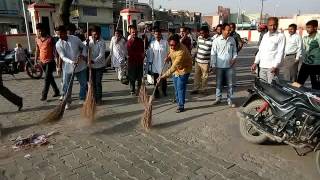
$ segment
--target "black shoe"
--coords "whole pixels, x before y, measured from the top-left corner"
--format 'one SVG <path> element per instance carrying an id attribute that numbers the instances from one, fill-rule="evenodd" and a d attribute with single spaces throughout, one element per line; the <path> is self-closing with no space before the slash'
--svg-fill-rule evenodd
<path id="1" fill-rule="evenodd" d="M 197 90 L 193 90 L 193 92 L 192 90 L 190 94 L 193 95 L 199 94 L 199 91 Z"/>
<path id="2" fill-rule="evenodd" d="M 155 96 L 153 96 L 157 99 L 160 98 L 160 94 L 159 93 L 155 93 Z"/>
<path id="3" fill-rule="evenodd" d="M 39 100 L 42 101 L 46 101 L 47 99 L 47 97 L 43 97 Z"/>
<path id="4" fill-rule="evenodd" d="M 184 112 L 184 108 L 178 108 L 176 111 L 176 113 L 179 113 Z"/>
<path id="5" fill-rule="evenodd" d="M 18 111 L 21 111 L 23 107 L 23 104 L 22 104 L 18 106 Z"/>
<path id="6" fill-rule="evenodd" d="M 163 96 L 166 97 L 167 97 L 167 93 L 165 92 L 163 92 Z"/>

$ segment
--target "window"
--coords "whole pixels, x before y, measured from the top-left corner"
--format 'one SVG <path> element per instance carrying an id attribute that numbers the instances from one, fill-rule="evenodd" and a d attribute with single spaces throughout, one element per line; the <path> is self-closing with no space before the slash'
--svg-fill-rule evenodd
<path id="1" fill-rule="evenodd" d="M 97 16 L 97 8 L 95 7 L 83 7 L 83 14 L 86 16 Z"/>

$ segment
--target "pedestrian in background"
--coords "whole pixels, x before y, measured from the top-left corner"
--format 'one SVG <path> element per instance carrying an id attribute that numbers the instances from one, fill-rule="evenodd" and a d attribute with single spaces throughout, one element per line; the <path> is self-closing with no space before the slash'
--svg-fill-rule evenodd
<path id="1" fill-rule="evenodd" d="M 222 33 L 222 24 L 219 24 L 216 26 L 215 33 L 212 38 L 213 40 L 220 36 Z"/>
<path id="2" fill-rule="evenodd" d="M 95 96 L 95 100 L 97 105 L 101 105 L 102 103 L 102 82 L 103 72 L 105 68 L 106 64 L 105 54 L 106 48 L 105 42 L 101 37 L 101 28 L 97 26 L 94 26 L 91 32 L 91 37 L 89 42 L 89 46 L 91 54 L 90 61 L 91 59 L 91 63 L 88 62 L 89 66 L 91 65 L 92 67 L 92 80 L 94 87 Z"/>
<path id="3" fill-rule="evenodd" d="M 218 37 L 213 41 L 211 55 L 211 66 L 216 72 L 216 99 L 213 104 L 216 105 L 221 103 L 222 97 L 223 80 L 226 79 L 228 89 L 227 94 L 227 102 L 230 107 L 235 107 L 232 101 L 234 89 L 233 84 L 234 84 L 233 79 L 233 67 L 236 62 L 237 52 L 236 42 L 235 42 L 234 38 L 230 36 L 231 32 L 231 28 L 229 24 L 223 24 L 222 29 L 222 35 Z"/>
<path id="4" fill-rule="evenodd" d="M 308 22 L 307 22 L 306 26 L 308 35 L 304 37 L 303 38 L 303 61 L 298 77 L 297 82 L 303 85 L 308 78 L 310 76 L 312 88 L 318 90 L 320 90 L 320 33 L 317 31 L 318 27 L 318 21 L 316 20 L 312 20 Z"/>
<path id="5" fill-rule="evenodd" d="M 212 44 L 212 39 L 209 34 L 209 30 L 208 26 L 202 26 L 200 32 L 200 36 L 198 37 L 197 44 L 197 48 L 195 62 L 196 60 L 195 66 L 194 85 L 193 90 L 190 94 L 206 93 L 207 86 L 209 73 L 210 65 L 211 52 Z"/>
<path id="6" fill-rule="evenodd" d="M 171 60 L 172 61 L 172 65 L 169 70 L 159 78 L 158 77 L 158 82 L 162 80 L 166 79 L 172 75 L 173 73 L 173 78 L 177 103 L 178 107 L 177 108 L 176 113 L 184 112 L 185 108 L 185 99 L 188 79 L 192 70 L 192 58 L 190 53 L 188 49 L 181 42 L 180 44 L 179 35 L 172 35 L 168 40 L 170 48 L 169 55 L 166 59 L 165 61 L 167 62 Z"/>
<path id="7" fill-rule="evenodd" d="M 39 23 L 36 26 L 37 32 L 38 30 L 39 37 L 36 38 L 36 44 L 35 61 L 39 60 L 41 64 L 45 74 L 44 83 L 44 88 L 43 86 L 41 101 L 46 101 L 50 85 L 54 89 L 54 93 L 53 97 L 57 97 L 60 96 L 60 92 L 58 88 L 54 78 L 53 73 L 56 67 L 55 58 L 55 54 L 56 52 L 55 47 L 55 43 L 53 39 L 47 32 L 43 24 Z"/>
<path id="8" fill-rule="evenodd" d="M 259 73 L 259 77 L 269 83 L 271 83 L 274 78 L 278 76 L 279 72 L 279 67 L 284 57 L 285 45 L 285 36 L 284 34 L 277 31 L 278 27 L 278 18 L 274 17 L 270 17 L 267 24 L 268 26 L 268 32 L 264 35 L 260 45 L 259 50 L 255 58 L 254 64 L 251 67 L 251 72 L 255 72 L 259 63 L 259 69 L 260 67 Z"/>
<path id="9" fill-rule="evenodd" d="M 152 72 L 154 79 L 155 83 L 161 74 L 165 64 L 164 65 L 164 60 L 167 58 L 169 49 L 168 44 L 168 42 L 162 38 L 162 34 L 160 29 L 155 29 L 154 31 L 154 35 L 155 39 L 151 42 L 147 53 L 147 57 L 150 69 L 148 70 Z M 163 79 L 160 85 L 162 90 L 162 94 L 167 97 L 167 83 L 166 79 Z M 157 87 L 155 87 L 156 89 L 155 94 L 155 98 L 159 98 L 160 96 L 160 92 Z M 156 85 L 156 83 L 153 84 Z"/>
<path id="10" fill-rule="evenodd" d="M 71 79 L 73 72 L 80 84 L 79 100 L 79 104 L 83 104 L 86 97 L 87 87 L 87 65 L 85 59 L 87 55 L 87 49 L 80 39 L 78 37 L 71 35 L 67 35 L 67 31 L 65 26 L 60 26 L 56 28 L 56 32 L 59 37 L 58 41 L 56 44 L 56 48 L 59 55 L 63 62 L 65 72 L 64 81 L 65 79 L 64 88 L 64 92 L 69 94 L 64 94 L 67 99 L 66 109 L 69 109 L 72 102 L 72 98 L 71 98 L 73 83 L 74 79 Z M 67 92 L 68 88 L 69 82 L 71 82 L 69 89 Z M 75 65 L 77 67 L 74 69 Z"/>
<path id="11" fill-rule="evenodd" d="M 188 38 L 187 29 L 186 27 L 181 27 L 180 30 L 180 43 L 181 43 L 186 46 L 190 53 L 191 55 L 192 45 L 191 40 L 189 36 Z"/>
<path id="12" fill-rule="evenodd" d="M 143 65 L 145 56 L 144 45 L 144 41 L 140 38 L 138 36 L 138 32 L 136 27 L 132 27 L 131 30 L 130 38 L 127 43 L 128 59 L 128 77 L 130 84 L 130 94 L 133 95 L 137 95 L 139 92 L 142 83 L 143 71 Z M 136 92 L 136 90 L 136 82 L 138 82 L 138 87 Z"/>
<path id="13" fill-rule="evenodd" d="M 17 43 L 16 46 L 15 50 L 14 48 L 15 54 L 15 59 L 14 68 L 16 72 L 18 72 L 24 68 L 26 59 L 26 54 L 24 49 L 23 49 L 21 44 L 19 43 Z"/>
<path id="14" fill-rule="evenodd" d="M 284 75 L 284 79 L 288 81 L 295 82 L 297 79 L 299 60 L 302 54 L 303 43 L 300 35 L 296 33 L 297 28 L 297 24 L 290 24 L 288 28 L 289 35 L 286 38 L 285 56 L 282 67 Z"/>
<path id="15" fill-rule="evenodd" d="M 118 77 L 119 81 L 124 81 L 122 80 L 127 79 L 127 58 L 126 60 L 127 54 L 127 49 L 126 44 L 127 46 L 127 42 L 125 39 L 122 35 L 122 31 L 121 30 L 117 30 L 116 29 L 115 34 L 112 38 L 110 44 L 111 61 L 112 67 L 114 67 Z"/>

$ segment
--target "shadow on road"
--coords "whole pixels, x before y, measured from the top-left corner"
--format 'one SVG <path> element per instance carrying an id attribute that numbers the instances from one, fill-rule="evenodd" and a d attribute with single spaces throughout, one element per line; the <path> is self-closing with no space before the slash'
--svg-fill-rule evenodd
<path id="1" fill-rule="evenodd" d="M 2 138 L 9 135 L 10 134 L 26 129 L 33 126 L 37 125 L 37 123 L 33 123 L 31 124 L 18 126 L 6 128 L 2 128 L 1 131 L 1 136 L 0 138 Z"/>
<path id="2" fill-rule="evenodd" d="M 41 111 L 44 110 L 50 110 L 56 107 L 58 105 L 49 105 L 47 106 L 40 106 L 32 108 L 27 109 L 23 109 L 20 111 L 3 112 L 0 113 L 0 115 L 7 115 L 20 113 L 27 112 Z"/>

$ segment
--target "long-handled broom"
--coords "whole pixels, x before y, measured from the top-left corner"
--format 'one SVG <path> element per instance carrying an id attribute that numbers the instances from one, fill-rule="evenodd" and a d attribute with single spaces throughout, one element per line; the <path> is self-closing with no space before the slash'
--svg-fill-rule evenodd
<path id="1" fill-rule="evenodd" d="M 41 123 L 46 123 L 58 121 L 62 119 L 65 109 L 65 107 L 67 103 L 68 98 L 70 95 L 71 94 L 70 89 L 71 85 L 73 82 L 74 76 L 74 72 L 77 66 L 78 65 L 74 65 L 74 67 L 69 83 L 68 81 L 68 85 L 66 93 L 62 102 L 57 106 L 43 118 L 40 122 Z"/>
<path id="2" fill-rule="evenodd" d="M 151 96 L 148 96 L 146 87 L 145 86 L 141 87 L 139 94 L 139 101 L 143 104 L 144 108 L 144 111 L 143 116 L 141 120 L 142 127 L 146 130 L 148 130 L 151 128 L 152 124 L 152 102 L 153 102 L 156 90 L 159 85 L 160 81 L 158 82 L 156 82 L 156 84 L 154 88 Z M 163 65 L 160 76 L 162 75 L 166 64 Z"/>
<path id="3" fill-rule="evenodd" d="M 94 121 L 96 113 L 96 105 L 94 87 L 92 77 L 91 55 L 91 51 L 89 45 L 89 39 L 87 39 L 88 57 L 87 62 L 88 60 L 89 73 L 88 90 L 85 102 L 84 102 L 81 114 L 90 124 Z M 87 30 L 89 29 L 88 26 L 88 22 L 87 25 Z"/>

